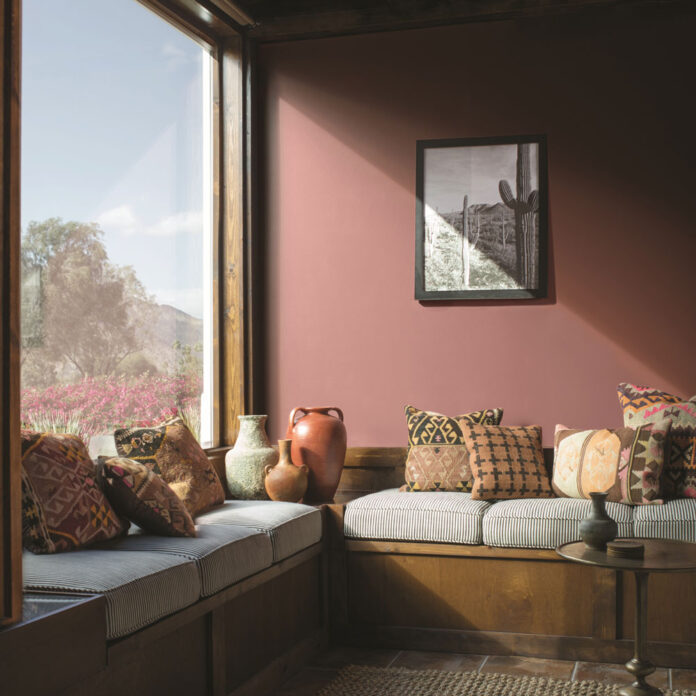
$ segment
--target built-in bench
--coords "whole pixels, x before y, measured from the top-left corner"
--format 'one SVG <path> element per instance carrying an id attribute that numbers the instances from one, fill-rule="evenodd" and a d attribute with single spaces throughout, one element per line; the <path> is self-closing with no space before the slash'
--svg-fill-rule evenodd
<path id="1" fill-rule="evenodd" d="M 591 501 L 556 498 L 488 502 L 472 500 L 469 494 L 441 492 L 400 493 L 397 487 L 404 482 L 405 448 L 352 448 L 349 452 L 336 503 L 330 510 L 331 586 L 332 635 L 337 642 L 405 649 L 425 649 L 614 662 L 626 661 L 632 653 L 634 586 L 632 574 L 583 566 L 561 559 L 553 549 L 560 544 L 579 539 L 579 522 L 589 514 Z M 696 573 L 654 574 L 650 578 L 649 625 L 650 652 L 656 664 L 696 668 Z M 606 510 L 618 523 L 620 537 L 671 538 L 696 543 L 696 500 L 674 500 L 661 505 L 633 506 L 609 503 Z M 547 448 L 544 457 L 550 473 L 554 452 Z"/>
<path id="2" fill-rule="evenodd" d="M 197 538 L 179 538 L 148 535 L 135 528 L 129 535 L 95 547 L 67 553 L 47 555 L 23 554 L 25 591 L 77 596 L 102 596 L 104 619 L 86 627 L 78 604 L 73 615 L 79 623 L 71 627 L 69 610 L 63 613 L 65 640 L 70 642 L 72 630 L 80 630 L 82 641 L 103 646 L 102 657 L 91 669 L 62 675 L 63 684 L 53 682 L 50 652 L 40 655 L 45 679 L 32 682 L 30 690 L 22 689 L 23 695 L 56 693 L 114 695 L 127 693 L 207 695 L 263 693 L 267 687 L 278 684 L 292 669 L 325 643 L 327 618 L 323 608 L 326 594 L 322 578 L 322 511 L 312 506 L 264 501 L 229 501 L 196 518 Z M 5 683 L 22 684 L 21 671 L 28 666 L 21 656 L 12 668 L 10 640 L 3 643 L 11 675 L 4 674 Z"/>

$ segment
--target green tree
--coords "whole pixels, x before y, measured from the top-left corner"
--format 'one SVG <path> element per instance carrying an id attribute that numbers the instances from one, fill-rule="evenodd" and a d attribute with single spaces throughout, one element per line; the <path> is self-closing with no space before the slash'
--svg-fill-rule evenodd
<path id="1" fill-rule="evenodd" d="M 198 377 L 202 375 L 203 369 L 202 353 L 203 347 L 201 343 L 197 343 L 193 345 L 183 344 L 180 340 L 175 340 L 171 347 L 174 349 L 175 357 L 174 374 L 185 377 L 190 376 Z"/>
<path id="2" fill-rule="evenodd" d="M 130 267 L 121 267 L 110 263 L 103 241 L 103 233 L 95 223 L 64 222 L 58 218 L 30 223 L 22 240 L 22 266 L 40 274 L 39 309 L 22 316 L 23 349 L 26 354 L 22 377 L 27 386 L 51 379 L 51 374 L 75 374 L 83 378 L 113 374 L 124 359 L 142 348 L 148 337 L 148 329 L 156 306 Z"/>

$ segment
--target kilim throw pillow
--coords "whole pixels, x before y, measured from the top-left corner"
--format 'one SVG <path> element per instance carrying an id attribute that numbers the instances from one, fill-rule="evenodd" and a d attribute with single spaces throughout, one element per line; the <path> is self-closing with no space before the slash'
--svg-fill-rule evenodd
<path id="1" fill-rule="evenodd" d="M 34 553 L 52 553 L 71 550 L 116 537 L 128 529 L 128 523 L 120 519 L 96 483 L 96 469 L 82 440 L 76 435 L 21 431 L 22 457 L 22 490 L 23 546 Z"/>
<path id="2" fill-rule="evenodd" d="M 665 498 L 688 497 L 696 497 L 696 395 L 687 400 L 659 390 L 621 382 L 618 386 L 618 394 L 623 413 L 625 426 L 636 427 L 666 419 L 672 421 L 667 440 L 665 462 L 662 477 L 662 493 Z"/>
<path id="3" fill-rule="evenodd" d="M 499 424 L 503 414 L 503 409 L 490 409 L 465 414 L 452 418 L 439 413 L 418 410 L 412 406 L 407 406 L 405 410 L 407 421 L 409 447 L 405 468 L 405 484 L 400 490 L 405 491 L 470 491 L 472 478 L 469 463 L 469 456 L 462 434 L 462 424 Z"/>
<path id="4" fill-rule="evenodd" d="M 470 455 L 469 461 L 473 476 L 472 498 L 481 500 L 550 497 L 554 497 L 544 463 L 540 426 L 514 427 L 479 425 L 471 425 L 463 427 L 463 436 Z"/>
<path id="5" fill-rule="evenodd" d="M 116 447 L 119 455 L 142 463 L 159 475 L 183 502 L 189 512 L 193 517 L 224 501 L 224 490 L 215 470 L 197 441 L 180 418 L 175 418 L 156 427 L 116 430 L 114 434 Z"/>
<path id="6" fill-rule="evenodd" d="M 120 515 L 130 520 L 146 531 L 159 535 L 196 537 L 196 532 L 194 522 L 183 502 L 162 479 L 145 465 L 130 459 L 118 457 L 99 457 L 99 471 L 106 496 Z"/>
<path id="7" fill-rule="evenodd" d="M 631 505 L 663 502 L 660 496 L 661 476 L 664 462 L 665 444 L 670 425 L 668 419 L 636 428 L 625 427 L 613 430 L 572 430 L 558 424 L 555 434 L 555 451 L 552 484 L 554 490 L 560 497 L 581 498 L 590 498 L 589 492 L 608 492 L 607 500 Z"/>

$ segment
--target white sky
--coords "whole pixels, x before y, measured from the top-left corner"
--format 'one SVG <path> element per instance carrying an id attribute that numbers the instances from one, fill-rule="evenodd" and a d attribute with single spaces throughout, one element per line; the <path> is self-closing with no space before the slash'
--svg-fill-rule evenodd
<path id="1" fill-rule="evenodd" d="M 133 266 L 140 280 L 159 302 L 171 304 L 195 316 L 202 317 L 202 101 L 202 47 L 134 0 L 23 0 L 22 153 L 22 225 L 50 217 L 100 223 L 110 259 L 116 264 Z"/>
<path id="2" fill-rule="evenodd" d="M 469 195 L 469 205 L 482 203 L 491 204 L 501 202 L 498 187 L 500 179 L 507 179 L 514 194 L 516 190 L 516 161 L 517 145 L 505 145 L 426 148 L 424 162 L 424 191 L 425 203 L 438 212 L 444 213 L 461 210 L 464 196 Z M 538 145 L 531 144 L 530 149 L 532 189 L 537 188 L 538 174 Z"/>

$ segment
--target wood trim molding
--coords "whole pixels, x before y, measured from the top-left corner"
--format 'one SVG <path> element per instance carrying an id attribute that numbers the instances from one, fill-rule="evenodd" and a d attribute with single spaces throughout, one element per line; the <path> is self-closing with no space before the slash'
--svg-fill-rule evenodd
<path id="1" fill-rule="evenodd" d="M 210 0 L 212 4 L 220 9 L 233 20 L 241 26 L 255 25 L 255 21 L 235 3 L 230 0 Z"/>
<path id="2" fill-rule="evenodd" d="M 540 549 L 508 548 L 472 545 L 422 542 L 379 541 L 346 539 L 345 547 L 348 552 L 363 553 L 370 553 L 446 557 L 489 558 L 542 561 L 568 563 L 552 550 Z"/>
<path id="3" fill-rule="evenodd" d="M 142 4 L 168 21 L 176 25 L 190 36 L 207 44 L 212 47 L 221 40 L 239 33 L 248 22 L 239 22 L 231 12 L 224 9 L 222 5 L 226 4 L 225 0 L 137 0 Z"/>
<path id="4" fill-rule="evenodd" d="M 245 309 L 244 216 L 244 152 L 243 139 L 244 67 L 243 38 L 238 35 L 225 39 L 219 46 L 220 122 L 221 157 L 219 183 L 222 201 L 221 240 L 220 253 L 222 293 L 222 314 L 219 327 L 222 352 L 221 373 L 225 392 L 220 397 L 221 445 L 234 445 L 238 430 L 237 416 L 246 413 L 246 390 Z"/>
<path id="5" fill-rule="evenodd" d="M 364 647 L 395 648 L 405 650 L 421 650 L 501 655 L 523 655 L 551 659 L 567 659 L 588 661 L 622 663 L 627 661 L 633 653 L 633 640 L 609 640 L 592 637 L 555 636 L 487 631 L 417 628 L 394 626 L 368 626 L 354 625 L 341 627 L 340 635 L 347 645 Z M 650 641 L 649 646 L 649 657 L 656 664 L 680 668 L 696 668 L 696 657 L 693 644 L 657 642 Z"/>
<path id="6" fill-rule="evenodd" d="M 248 29 L 250 36 L 262 43 L 424 28 L 484 21 L 513 20 L 581 12 L 604 12 L 623 9 L 631 13 L 644 9 L 663 13 L 672 6 L 688 10 L 692 0 L 486 0 L 414 0 L 408 3 L 379 2 L 368 6 L 357 3 L 344 3 L 338 8 L 317 2 L 291 3 L 279 8 L 270 0 L 256 0 L 253 7 L 257 24 Z"/>
<path id="7" fill-rule="evenodd" d="M 2 99 L 0 111 L 0 177 L 2 181 L 0 215 L 2 222 L 0 262 L 0 311 L 2 315 L 2 324 L 0 328 L 0 348 L 2 363 L 0 376 L 0 624 L 14 622 L 22 616 L 22 578 L 20 448 L 19 336 L 20 330 L 20 122 L 21 68 L 21 0 L 0 0 L 2 16 L 0 35 L 2 58 Z"/>

